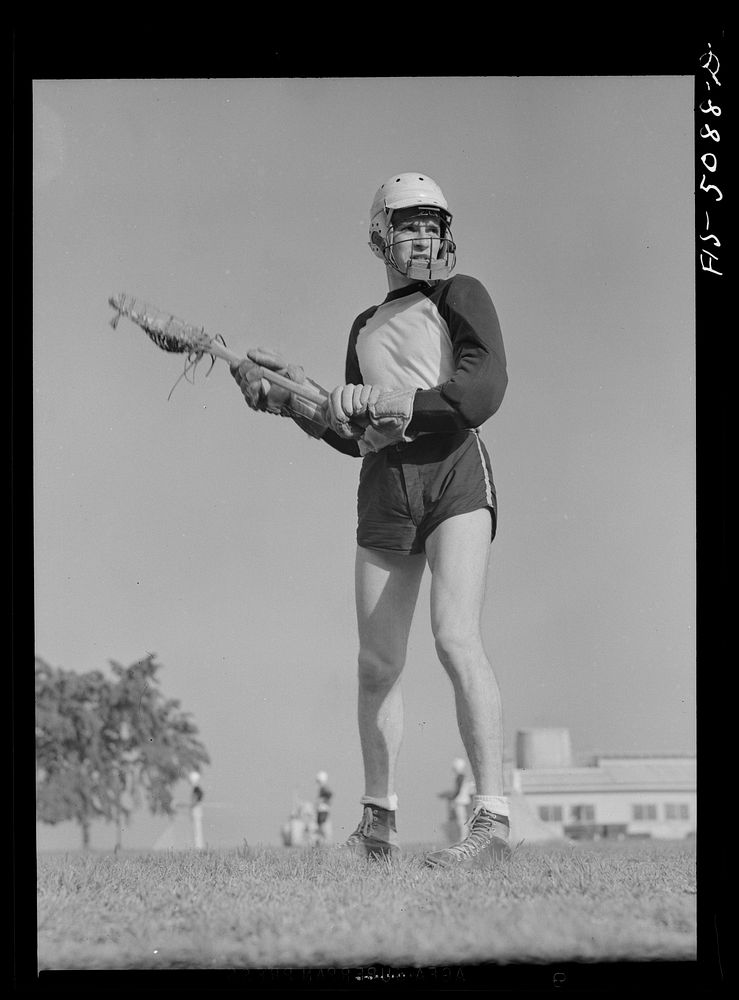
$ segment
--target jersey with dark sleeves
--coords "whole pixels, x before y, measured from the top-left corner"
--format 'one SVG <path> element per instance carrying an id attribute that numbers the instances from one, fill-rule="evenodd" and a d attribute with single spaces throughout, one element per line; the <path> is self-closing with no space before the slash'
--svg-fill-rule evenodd
<path id="1" fill-rule="evenodd" d="M 506 358 L 497 314 L 488 292 L 476 278 L 460 274 L 431 285 L 419 282 L 391 292 L 380 305 L 370 307 L 358 316 L 351 328 L 346 356 L 345 383 L 378 385 L 387 388 L 417 388 L 408 434 L 429 433 L 452 433 L 464 427 L 476 428 L 495 413 L 501 404 L 507 385 Z M 329 430 L 324 437 L 327 443 L 348 454 L 359 456 L 357 442 L 343 440 Z"/>

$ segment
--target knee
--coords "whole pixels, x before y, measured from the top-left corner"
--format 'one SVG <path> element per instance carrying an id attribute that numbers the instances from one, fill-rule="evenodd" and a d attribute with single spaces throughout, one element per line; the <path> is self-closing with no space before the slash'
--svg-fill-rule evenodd
<path id="1" fill-rule="evenodd" d="M 438 627 L 434 633 L 435 647 L 440 660 L 447 670 L 456 674 L 464 672 L 468 665 L 478 662 L 483 651 L 481 638 L 477 630 L 471 631 L 452 624 Z"/>
<path id="2" fill-rule="evenodd" d="M 387 690 L 395 684 L 403 670 L 403 662 L 395 659 L 376 650 L 364 648 L 360 650 L 358 661 L 358 674 L 360 687 L 366 691 L 380 691 Z"/>

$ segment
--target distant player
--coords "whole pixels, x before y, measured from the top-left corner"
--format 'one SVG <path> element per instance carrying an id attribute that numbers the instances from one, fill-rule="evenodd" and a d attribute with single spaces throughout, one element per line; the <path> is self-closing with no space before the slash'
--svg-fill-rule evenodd
<path id="1" fill-rule="evenodd" d="M 204 845 L 202 820 L 203 818 L 203 810 L 202 803 L 204 796 L 204 792 L 200 783 L 200 775 L 198 771 L 192 771 L 189 775 L 189 779 L 192 787 L 190 807 L 193 826 L 193 834 L 194 846 L 198 849 L 202 849 Z"/>
<path id="2" fill-rule="evenodd" d="M 439 793 L 439 797 L 447 800 L 449 811 L 448 821 L 449 839 L 454 841 L 459 839 L 463 834 L 464 828 L 470 816 L 475 788 L 474 782 L 469 779 L 466 773 L 467 764 L 462 758 L 456 758 L 452 763 L 452 768 L 454 775 L 454 787 L 450 790 Z"/>
<path id="3" fill-rule="evenodd" d="M 301 847 L 313 846 L 316 841 L 317 832 L 315 808 L 311 802 L 302 801 L 295 795 L 289 819 L 280 829 L 284 846 Z"/>
<path id="4" fill-rule="evenodd" d="M 317 787 L 316 802 L 317 842 L 320 846 L 330 844 L 332 840 L 332 827 L 330 815 L 331 811 L 331 801 L 333 794 L 328 785 L 328 774 L 324 771 L 320 771 L 316 776 Z"/>
<path id="5" fill-rule="evenodd" d="M 509 810 L 503 791 L 501 707 L 498 686 L 483 645 L 480 628 L 490 548 L 496 530 L 497 504 L 490 459 L 477 429 L 499 409 L 507 385 L 506 358 L 497 315 L 489 294 L 476 278 L 461 274 L 452 277 L 456 252 L 448 204 L 439 186 L 424 173 L 399 173 L 389 178 L 377 192 L 370 211 L 369 246 L 386 268 L 388 294 L 382 302 L 362 311 L 351 327 L 345 356 L 345 384 L 336 388 L 323 408 L 307 402 L 259 377 L 258 364 L 303 382 L 305 372 L 272 352 L 255 348 L 232 372 L 249 406 L 290 417 L 306 432 L 348 455 L 363 458 L 359 479 L 355 582 L 359 645 L 358 721 L 365 776 L 362 820 L 346 845 L 365 856 L 386 856 L 398 851 L 396 765 L 404 726 L 400 681 L 420 582 L 427 564 L 431 573 L 431 626 L 438 656 L 452 683 L 460 734 L 476 783 L 472 818 L 461 842 L 426 855 L 427 866 L 476 868 L 508 856 Z"/>

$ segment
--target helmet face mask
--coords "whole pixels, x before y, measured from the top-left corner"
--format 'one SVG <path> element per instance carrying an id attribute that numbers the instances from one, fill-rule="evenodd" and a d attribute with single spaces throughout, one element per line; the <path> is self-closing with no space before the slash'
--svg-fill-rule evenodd
<path id="1" fill-rule="evenodd" d="M 441 189 L 432 179 L 420 174 L 407 173 L 395 175 L 382 185 L 375 196 L 370 213 L 369 245 L 372 252 L 400 274 L 414 280 L 436 281 L 447 277 L 456 264 L 456 248 L 450 229 L 452 217 Z M 412 241 L 412 246 L 403 248 L 399 255 L 404 260 L 398 261 L 394 248 Z M 413 235 L 411 222 L 417 222 L 424 231 Z M 425 231 L 433 229 L 432 220 L 438 222 L 438 234 Z M 403 223 L 409 234 L 401 237 L 396 231 L 402 228 Z"/>
<path id="2" fill-rule="evenodd" d="M 454 265 L 456 248 L 451 236 L 449 225 L 451 217 L 448 212 L 440 209 L 422 207 L 418 209 L 407 209 L 395 211 L 388 231 L 385 256 L 386 263 L 406 277 L 416 280 L 432 281 L 447 277 Z"/>

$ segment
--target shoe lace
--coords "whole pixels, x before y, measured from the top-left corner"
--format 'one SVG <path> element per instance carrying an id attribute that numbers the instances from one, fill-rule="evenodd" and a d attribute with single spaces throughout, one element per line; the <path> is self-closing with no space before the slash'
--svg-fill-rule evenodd
<path id="1" fill-rule="evenodd" d="M 495 818 L 484 810 L 478 810 L 467 822 L 468 833 L 464 840 L 447 848 L 448 852 L 456 857 L 468 857 L 474 855 L 488 844 L 495 831 Z"/>
<path id="2" fill-rule="evenodd" d="M 361 821 L 356 829 L 349 839 L 349 843 L 361 837 L 367 837 L 371 835 L 374 819 L 373 810 L 368 804 L 364 809 Z"/>
<path id="3" fill-rule="evenodd" d="M 364 836 L 368 836 L 371 834 L 374 820 L 374 815 L 370 806 L 365 806 L 362 818 L 356 831 Z"/>

